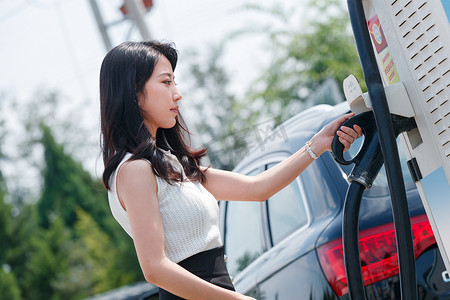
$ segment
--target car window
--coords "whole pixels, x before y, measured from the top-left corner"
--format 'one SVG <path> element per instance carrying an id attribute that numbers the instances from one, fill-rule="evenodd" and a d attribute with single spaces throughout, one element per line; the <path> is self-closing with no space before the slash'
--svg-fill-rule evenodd
<path id="1" fill-rule="evenodd" d="M 225 237 L 225 249 L 227 257 L 227 267 L 231 275 L 235 276 L 252 262 L 261 255 L 263 247 L 263 240 L 261 213 L 261 202 L 254 202 L 228 201 L 226 208 Z M 255 170 L 247 175 L 256 175 L 259 171 Z"/>
<path id="2" fill-rule="evenodd" d="M 384 164 L 380 171 L 375 180 L 371 189 L 365 192 L 365 195 L 370 196 L 376 196 L 387 195 L 389 194 L 389 190 L 386 172 Z M 405 155 L 400 145 L 399 139 L 397 139 L 397 143 L 399 155 L 403 176 L 404 181 L 406 189 L 410 189 L 415 187 L 415 185 L 408 168 L 407 164 L 407 160 Z M 351 147 L 344 156 L 348 160 L 355 156 L 358 153 L 364 140 L 362 136 L 355 141 Z M 341 166 L 344 171 L 348 176 L 350 174 L 354 164 L 344 165 Z"/>
<path id="3" fill-rule="evenodd" d="M 305 205 L 305 199 L 303 194 L 300 190 L 300 182 L 298 178 L 296 180 L 274 195 L 267 201 L 267 211 L 273 245 L 276 244 L 280 241 L 299 228 L 307 224 L 308 222 L 308 217 Z M 275 163 L 266 166 L 269 168 L 277 164 Z"/>

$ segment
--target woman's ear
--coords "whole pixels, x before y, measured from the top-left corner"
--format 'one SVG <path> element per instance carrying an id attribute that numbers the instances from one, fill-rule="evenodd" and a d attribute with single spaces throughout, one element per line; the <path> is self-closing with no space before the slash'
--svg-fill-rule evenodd
<path id="1" fill-rule="evenodd" d="M 142 92 L 137 92 L 136 94 L 135 101 L 139 108 L 140 108 L 140 102 L 141 102 L 143 97 Z"/>

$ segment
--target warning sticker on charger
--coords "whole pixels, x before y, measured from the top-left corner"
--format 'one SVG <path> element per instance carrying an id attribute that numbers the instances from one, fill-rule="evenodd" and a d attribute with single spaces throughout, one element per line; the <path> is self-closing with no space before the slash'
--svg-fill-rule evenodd
<path id="1" fill-rule="evenodd" d="M 390 54 L 387 42 L 386 40 L 377 15 L 376 15 L 368 21 L 368 26 L 371 38 L 372 38 L 373 44 L 378 55 L 378 59 L 381 64 L 385 78 L 389 85 L 400 82 L 400 79 L 391 54 Z"/>

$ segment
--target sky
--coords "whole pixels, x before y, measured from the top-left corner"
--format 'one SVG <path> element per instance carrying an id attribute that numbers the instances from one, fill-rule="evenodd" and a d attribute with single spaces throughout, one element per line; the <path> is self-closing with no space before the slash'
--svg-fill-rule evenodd
<path id="1" fill-rule="evenodd" d="M 20 103 L 48 91 L 57 91 L 64 99 L 68 115 L 76 109 L 80 119 L 76 121 L 90 132 L 84 139 L 94 145 L 92 159 L 88 159 L 83 163 L 88 170 L 98 170 L 99 156 L 98 142 L 99 138 L 99 104 L 98 79 L 100 66 L 106 51 L 88 0 L 0 0 L 0 100 L 13 99 Z M 222 40 L 226 35 L 248 26 L 256 26 L 264 23 L 264 18 L 259 14 L 243 9 L 244 4 L 255 3 L 270 6 L 279 2 L 275 0 L 258 1 L 254 0 L 229 0 L 225 1 L 211 0 L 154 0 L 154 6 L 146 15 L 145 20 L 153 39 L 173 41 L 179 51 L 179 61 L 176 72 L 179 87 L 184 96 L 184 106 L 189 106 L 189 91 L 183 90 L 183 78 L 179 76 L 188 62 L 183 59 L 188 51 L 193 48 L 202 51 Z M 231 85 L 235 93 L 242 93 L 244 84 L 255 78 L 257 71 L 267 58 L 267 52 L 260 40 L 247 35 L 228 44 L 224 57 L 226 68 L 232 76 Z M 139 33 L 129 20 L 124 19 L 119 7 L 123 4 L 123 0 L 97 0 L 101 13 L 108 28 L 108 33 L 114 46 L 126 40 L 141 40 Z M 283 7 L 298 5 L 305 0 L 283 0 Z M 7 114 L 13 123 L 19 120 L 20 110 Z M 19 177 L 23 175 L 15 163 L 11 171 Z M 10 135 L 10 140 L 23 135 L 23 131 Z M 4 144 L 13 144 L 14 140 L 8 141 Z"/>
<path id="2" fill-rule="evenodd" d="M 0 0 L 0 67 L 0 90 L 21 97 L 29 95 L 38 89 L 56 89 L 76 99 L 98 99 L 98 74 L 101 62 L 106 52 L 88 0 Z M 146 14 L 146 21 L 153 38 L 174 41 L 182 58 L 183 50 L 193 46 L 209 43 L 220 40 L 226 32 L 252 21 L 248 14 L 238 12 L 245 2 L 241 0 L 218 1 L 214 0 L 155 0 L 153 9 Z M 136 40 L 141 39 L 135 27 L 129 35 L 131 23 L 126 20 L 110 26 L 108 32 L 115 46 L 126 39 Z M 119 0 L 97 0 L 106 23 L 109 24 L 124 19 L 118 8 L 123 2 Z"/>

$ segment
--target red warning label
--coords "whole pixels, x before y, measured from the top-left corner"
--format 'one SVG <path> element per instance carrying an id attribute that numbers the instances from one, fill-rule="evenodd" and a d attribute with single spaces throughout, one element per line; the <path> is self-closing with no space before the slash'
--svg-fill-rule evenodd
<path id="1" fill-rule="evenodd" d="M 374 44 L 377 51 L 377 53 L 379 53 L 387 47 L 387 43 L 383 32 L 377 14 L 368 21 L 368 26 L 371 38 L 372 38 Z"/>

